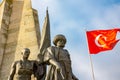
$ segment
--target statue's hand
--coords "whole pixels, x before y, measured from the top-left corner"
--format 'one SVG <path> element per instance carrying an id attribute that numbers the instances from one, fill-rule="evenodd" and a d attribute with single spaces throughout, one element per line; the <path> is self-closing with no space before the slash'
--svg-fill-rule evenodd
<path id="1" fill-rule="evenodd" d="M 62 68 L 60 64 L 59 63 L 56 67 L 57 70 L 60 74 L 63 80 L 65 79 L 64 74 L 63 76 Z"/>
<path id="2" fill-rule="evenodd" d="M 60 64 L 58 63 L 57 62 L 56 68 L 58 71 L 62 70 L 62 68 Z"/>

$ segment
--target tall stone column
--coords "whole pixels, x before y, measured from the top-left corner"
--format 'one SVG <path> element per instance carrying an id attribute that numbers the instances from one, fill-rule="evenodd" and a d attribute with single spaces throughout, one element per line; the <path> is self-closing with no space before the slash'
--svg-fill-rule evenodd
<path id="1" fill-rule="evenodd" d="M 26 48 L 24 47 L 30 48 L 31 52 L 30 59 L 35 60 L 37 56 L 38 50 L 40 43 L 40 33 L 38 17 L 37 11 L 34 9 L 32 9 L 31 2 L 31 0 L 3 0 L 3 2 L 4 3 L 0 4 L 0 40 L 1 38 L 0 45 L 0 80 L 7 80 L 7 78 L 10 72 L 10 68 L 12 63 L 13 62 L 20 59 L 21 58 L 21 54 L 20 53 L 23 48 Z"/>
<path id="2" fill-rule="evenodd" d="M 12 9 L 11 3 L 13 3 L 11 1 L 7 2 L 8 1 L 4 0 L 0 3 L 0 69 L 1 69 L 3 58 L 3 57 L 5 50 L 7 39 L 8 34 L 8 30 L 10 22 L 10 18 Z"/>
<path id="3" fill-rule="evenodd" d="M 37 58 L 38 48 L 38 47 L 40 43 L 40 31 L 37 30 L 41 30 L 39 28 L 39 24 L 38 20 L 37 11 L 34 9 L 32 9 L 31 2 L 31 0 L 24 0 L 23 10 L 22 14 L 23 12 L 21 19 L 19 34 L 17 46 L 16 50 L 15 59 L 16 60 L 20 59 L 20 54 L 21 56 L 20 52 L 20 48 L 21 49 L 25 47 L 26 47 L 30 48 L 31 52 L 30 59 L 35 59 Z"/>

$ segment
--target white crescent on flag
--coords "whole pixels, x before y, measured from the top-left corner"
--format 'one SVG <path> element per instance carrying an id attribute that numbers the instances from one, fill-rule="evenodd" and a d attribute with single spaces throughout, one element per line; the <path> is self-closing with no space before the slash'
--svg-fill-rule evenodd
<path id="1" fill-rule="evenodd" d="M 106 42 L 107 37 L 106 37 L 101 34 L 99 34 L 95 39 L 95 44 L 99 47 L 105 47 L 107 45 L 105 44 L 100 44 L 98 41 L 102 35 Z"/>
<path id="2" fill-rule="evenodd" d="M 87 36 L 89 50 L 90 54 L 97 54 L 102 51 L 112 50 L 114 48 L 118 41 L 120 41 L 118 37 L 117 36 L 117 35 L 118 30 L 120 33 L 120 29 L 119 29 L 115 28 L 117 29 L 113 29 L 101 30 L 96 30 L 88 31 L 86 32 Z"/>

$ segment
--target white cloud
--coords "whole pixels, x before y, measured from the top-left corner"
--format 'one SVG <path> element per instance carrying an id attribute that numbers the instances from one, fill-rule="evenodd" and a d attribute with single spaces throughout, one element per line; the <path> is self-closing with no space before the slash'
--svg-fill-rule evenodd
<path id="1" fill-rule="evenodd" d="M 97 29 L 100 28 L 102 29 L 103 27 L 103 29 L 108 28 L 116 28 L 116 27 L 120 28 L 120 15 L 119 17 L 120 11 L 120 5 L 114 5 L 114 6 L 106 8 L 106 9 L 102 11 L 102 14 L 98 16 L 93 16 L 95 17 L 91 18 L 91 25 Z"/>

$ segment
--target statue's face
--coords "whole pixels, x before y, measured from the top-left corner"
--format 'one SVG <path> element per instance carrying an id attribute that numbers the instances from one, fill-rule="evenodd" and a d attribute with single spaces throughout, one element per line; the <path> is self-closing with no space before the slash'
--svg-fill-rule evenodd
<path id="1" fill-rule="evenodd" d="M 64 40 L 60 39 L 57 43 L 57 47 L 64 47 L 65 45 L 65 44 Z"/>
<path id="2" fill-rule="evenodd" d="M 23 53 L 23 57 L 24 59 L 28 59 L 30 52 L 29 50 L 24 50 Z"/>

